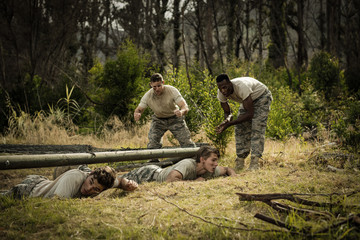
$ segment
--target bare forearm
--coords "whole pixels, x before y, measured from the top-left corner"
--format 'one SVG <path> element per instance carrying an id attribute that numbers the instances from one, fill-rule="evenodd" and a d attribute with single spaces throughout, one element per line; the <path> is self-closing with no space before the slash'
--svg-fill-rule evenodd
<path id="1" fill-rule="evenodd" d="M 177 103 L 180 108 L 181 109 L 177 110 L 174 111 L 175 115 L 179 117 L 184 116 L 188 113 L 189 109 L 188 106 L 185 101 L 179 101 L 181 102 Z"/>
<path id="2" fill-rule="evenodd" d="M 237 175 L 234 169 L 233 169 L 229 167 L 227 167 L 226 171 L 226 175 L 231 176 L 236 176 Z"/>
<path id="3" fill-rule="evenodd" d="M 138 184 L 134 181 L 133 180 L 129 180 L 126 178 L 119 176 L 117 177 L 117 181 L 115 182 L 113 187 L 115 188 L 119 188 L 128 191 L 132 191 L 138 188 Z"/>
<path id="4" fill-rule="evenodd" d="M 174 170 L 170 172 L 166 179 L 166 183 L 167 182 L 182 181 L 183 179 L 183 177 L 181 173 L 175 170 Z"/>

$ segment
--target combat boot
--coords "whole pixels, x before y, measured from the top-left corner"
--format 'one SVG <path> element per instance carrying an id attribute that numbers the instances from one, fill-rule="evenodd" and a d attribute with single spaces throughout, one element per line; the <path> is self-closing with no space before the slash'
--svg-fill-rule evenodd
<path id="1" fill-rule="evenodd" d="M 244 168 L 245 158 L 241 158 L 237 157 L 235 160 L 236 166 L 235 164 L 235 169 L 236 171 L 243 170 Z"/>
<path id="2" fill-rule="evenodd" d="M 248 169 L 246 169 L 250 171 L 254 170 L 258 170 L 259 168 L 259 157 L 253 156 L 251 156 L 251 161 Z"/>

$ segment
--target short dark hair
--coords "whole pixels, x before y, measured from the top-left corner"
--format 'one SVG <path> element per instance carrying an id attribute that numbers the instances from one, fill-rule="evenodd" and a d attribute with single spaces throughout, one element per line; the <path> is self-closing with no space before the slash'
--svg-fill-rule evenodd
<path id="1" fill-rule="evenodd" d="M 151 82 L 154 82 L 163 81 L 163 77 L 162 76 L 160 73 L 156 73 L 152 75 L 150 79 Z"/>
<path id="2" fill-rule="evenodd" d="M 102 186 L 104 186 L 104 190 L 112 187 L 114 183 L 116 177 L 116 173 L 114 169 L 108 166 L 105 167 L 97 168 L 89 174 L 93 176 Z"/>
<path id="3" fill-rule="evenodd" d="M 218 158 L 220 158 L 220 154 L 219 150 L 215 148 L 208 145 L 204 145 L 206 146 L 201 146 L 197 152 L 195 158 L 196 162 L 200 162 L 200 157 L 204 157 L 206 159 L 213 153 L 217 155 Z"/>
<path id="4" fill-rule="evenodd" d="M 218 83 L 224 81 L 222 80 L 230 81 L 230 79 L 228 75 L 224 73 L 219 75 L 218 75 L 216 79 L 217 84 Z"/>

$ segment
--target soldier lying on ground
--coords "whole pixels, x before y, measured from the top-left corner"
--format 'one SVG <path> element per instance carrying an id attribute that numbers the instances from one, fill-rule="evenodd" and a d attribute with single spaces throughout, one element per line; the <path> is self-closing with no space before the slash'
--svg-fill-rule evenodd
<path id="1" fill-rule="evenodd" d="M 234 170 L 228 167 L 218 166 L 218 161 L 220 154 L 218 150 L 212 147 L 208 146 L 202 146 L 197 152 L 195 159 L 190 158 L 182 160 L 174 165 L 168 167 L 164 169 L 158 166 L 154 165 L 149 165 L 133 170 L 126 174 L 122 176 L 127 179 L 132 180 L 138 183 L 155 181 L 160 182 L 169 182 L 185 180 L 191 180 L 204 181 L 204 180 L 220 176 L 237 176 Z"/>
<path id="2" fill-rule="evenodd" d="M 77 198 L 94 196 L 107 189 L 112 187 L 116 188 L 120 188 L 127 191 L 134 191 L 139 186 L 136 182 L 127 179 L 120 176 L 116 178 L 116 173 L 114 169 L 109 166 L 98 168 L 92 171 L 88 171 L 88 168 L 84 169 L 81 169 L 81 165 L 79 168 L 70 170 L 64 173 L 52 181 L 43 176 L 35 175 L 28 175 L 22 182 L 3 194 L 6 196 L 12 196 L 16 198 L 29 197 L 41 197 L 50 198 L 56 196 L 63 198 Z"/>

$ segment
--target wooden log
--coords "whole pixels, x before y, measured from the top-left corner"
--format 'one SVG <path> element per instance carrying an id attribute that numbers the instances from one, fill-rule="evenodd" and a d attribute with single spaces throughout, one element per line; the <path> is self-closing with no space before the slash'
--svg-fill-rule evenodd
<path id="1" fill-rule="evenodd" d="M 254 194 L 236 193 L 239 197 L 240 202 L 241 201 L 264 201 L 262 202 L 269 201 L 279 199 L 283 199 L 291 201 L 296 203 L 310 206 L 323 207 L 327 207 L 334 206 L 334 204 L 328 203 L 321 203 L 313 201 L 307 200 L 297 197 L 294 196 L 294 194 L 283 194 L 279 193 L 267 194 Z"/>
<path id="2" fill-rule="evenodd" d="M 194 156 L 199 149 L 199 146 L 194 148 L 184 148 L 162 149 L 149 149 L 126 151 L 99 152 L 87 153 L 57 154 L 26 155 L 8 155 L 0 156 L 0 170 L 14 169 L 47 167 L 62 166 L 77 165 L 86 164 L 105 163 L 127 161 L 132 161 L 159 158 L 181 157 L 185 158 Z"/>
<path id="3" fill-rule="evenodd" d="M 330 213 L 326 212 L 313 210 L 309 209 L 299 208 L 285 204 L 274 201 L 270 201 L 269 205 L 274 209 L 278 211 L 290 213 L 288 212 L 293 211 L 298 213 L 302 213 L 308 215 L 313 215 L 325 217 L 330 219 L 332 216 Z"/>
<path id="4" fill-rule="evenodd" d="M 279 220 L 274 219 L 259 213 L 256 213 L 254 217 L 264 221 L 280 227 L 285 228 L 289 230 L 292 230 L 300 232 L 300 229 L 297 228 L 293 226 L 291 226 Z"/>

